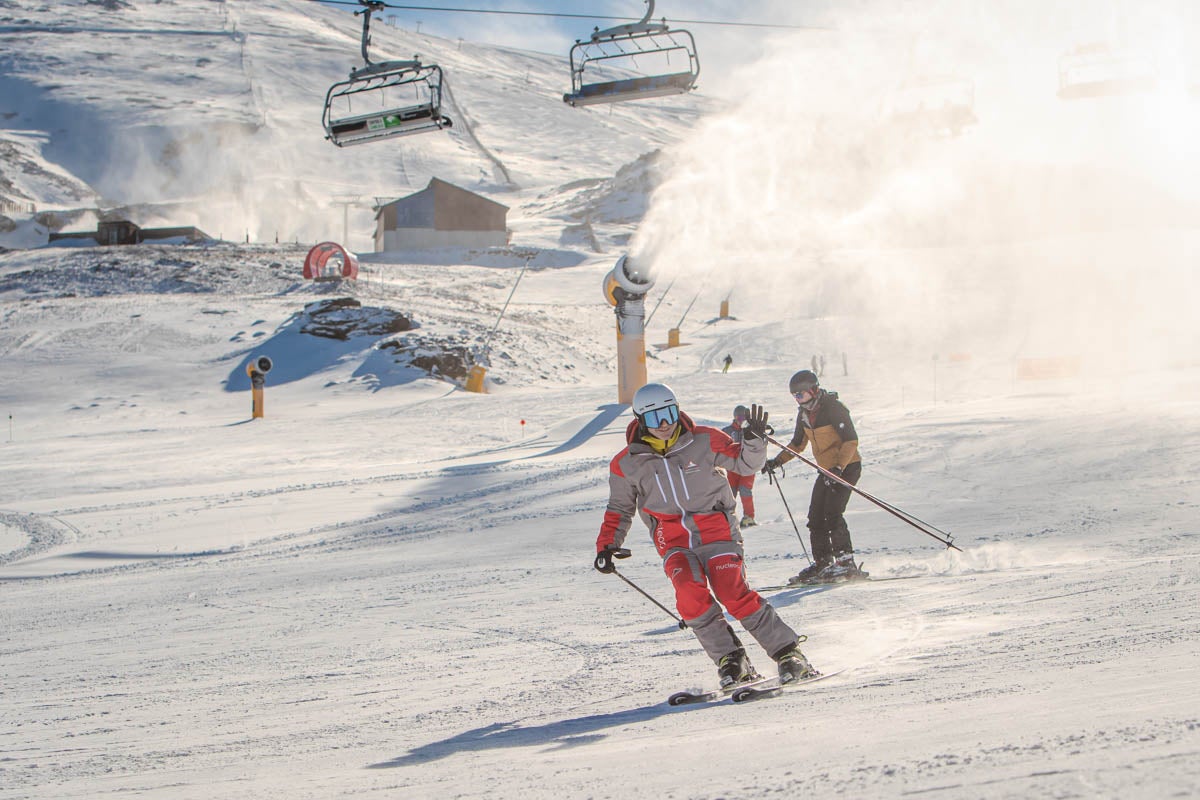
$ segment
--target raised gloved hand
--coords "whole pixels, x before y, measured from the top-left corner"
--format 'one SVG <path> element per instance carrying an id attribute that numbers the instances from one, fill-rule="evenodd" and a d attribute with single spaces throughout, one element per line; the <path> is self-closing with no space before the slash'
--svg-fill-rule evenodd
<path id="1" fill-rule="evenodd" d="M 594 568 L 598 571 L 605 574 L 612 574 L 615 570 L 615 566 L 612 562 L 613 558 L 623 559 L 631 556 L 631 551 L 627 548 L 619 548 L 609 545 L 598 553 L 594 561 Z"/>
<path id="2" fill-rule="evenodd" d="M 822 474 L 822 479 L 827 487 L 839 486 L 841 483 L 828 475 Z M 839 478 L 842 477 L 843 468 L 839 467 L 836 467 L 827 471 L 831 473 Z"/>
<path id="3" fill-rule="evenodd" d="M 749 440 L 764 438 L 774 431 L 767 425 L 768 414 L 760 405 L 752 404 L 750 408 L 750 413 L 742 427 L 743 438 Z"/>

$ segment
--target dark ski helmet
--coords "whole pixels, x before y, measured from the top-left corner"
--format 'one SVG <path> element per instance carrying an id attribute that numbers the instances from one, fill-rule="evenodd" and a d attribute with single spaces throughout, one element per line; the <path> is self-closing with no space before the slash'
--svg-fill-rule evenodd
<path id="1" fill-rule="evenodd" d="M 789 384 L 789 391 L 794 395 L 798 394 L 804 391 L 814 389 L 819 387 L 819 381 L 815 373 L 810 370 L 805 369 L 797 372 L 791 377 Z"/>
<path id="2" fill-rule="evenodd" d="M 793 375 L 789 383 L 789 390 L 803 409 L 810 411 L 817 406 L 824 392 L 821 388 L 817 376 L 810 370 L 801 370 Z M 803 395 L 807 392 L 813 393 L 805 399 Z"/>
<path id="3" fill-rule="evenodd" d="M 744 405 L 739 405 L 735 407 L 733 414 L 735 418 L 740 416 L 744 418 L 749 416 L 749 409 Z"/>

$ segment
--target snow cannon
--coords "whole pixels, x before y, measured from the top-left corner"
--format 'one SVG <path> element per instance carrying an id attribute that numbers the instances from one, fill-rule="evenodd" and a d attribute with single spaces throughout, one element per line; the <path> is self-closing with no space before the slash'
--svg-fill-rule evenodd
<path id="1" fill-rule="evenodd" d="M 630 403 L 636 390 L 647 382 L 645 351 L 645 316 L 644 297 L 654 284 L 654 279 L 648 265 L 624 255 L 619 258 L 614 267 L 603 279 L 603 292 L 606 300 L 613 307 L 616 318 L 618 366 L 618 402 Z"/>
<path id="2" fill-rule="evenodd" d="M 271 359 L 266 356 L 260 356 L 247 363 L 246 370 L 251 381 L 252 391 L 252 418 L 260 418 L 264 417 L 263 404 L 263 391 L 265 384 L 265 376 L 271 369 L 273 365 Z"/>
<path id="3" fill-rule="evenodd" d="M 251 363 L 247 365 L 247 371 L 253 379 L 255 371 L 264 375 L 272 369 L 273 364 L 270 358 L 266 356 L 260 356 Z"/>
<path id="4" fill-rule="evenodd" d="M 622 255 L 618 260 L 610 273 L 619 288 L 629 294 L 644 296 L 653 286 L 655 282 L 649 266 L 644 264 L 639 260 L 635 260 L 626 255 Z"/>

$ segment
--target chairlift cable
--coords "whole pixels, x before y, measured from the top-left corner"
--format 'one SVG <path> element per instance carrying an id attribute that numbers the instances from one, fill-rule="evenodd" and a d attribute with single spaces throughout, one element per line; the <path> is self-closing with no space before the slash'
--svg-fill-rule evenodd
<path id="1" fill-rule="evenodd" d="M 504 15 L 517 16 L 584 19 L 610 21 L 628 21 L 630 17 L 603 15 L 484 9 L 403 5 L 392 4 L 384 2 L 383 7 L 394 10 Z M 721 20 L 694 20 L 669 18 L 673 24 L 707 25 L 722 27 L 737 27 L 767 29 L 808 30 L 832 30 L 825 26 L 778 23 L 744 22 Z M 359 6 L 358 0 L 309 0 L 320 4 Z"/>

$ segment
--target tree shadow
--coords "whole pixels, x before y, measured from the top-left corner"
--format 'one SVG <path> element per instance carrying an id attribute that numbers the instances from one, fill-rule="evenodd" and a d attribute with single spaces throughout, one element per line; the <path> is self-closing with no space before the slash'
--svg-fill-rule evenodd
<path id="1" fill-rule="evenodd" d="M 606 729 L 654 719 L 669 714 L 701 709 L 704 705 L 671 707 L 664 701 L 654 704 L 610 713 L 591 715 L 526 727 L 516 722 L 495 723 L 461 733 L 446 739 L 419 746 L 402 755 L 388 761 L 367 765 L 371 770 L 419 765 L 461 753 L 514 747 L 549 746 L 559 749 L 590 744 L 603 738 L 605 734 L 597 733 Z"/>

